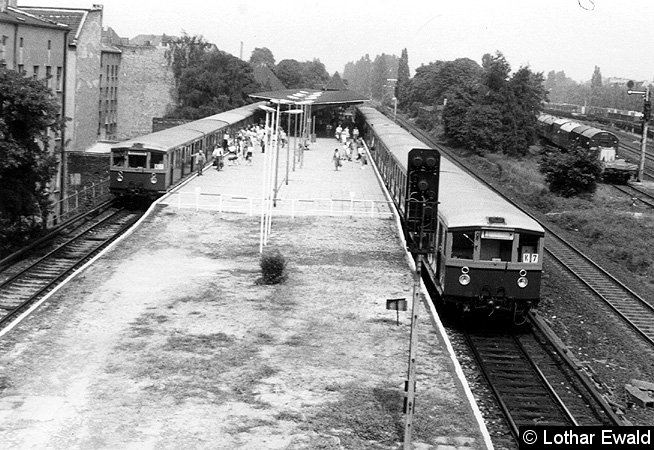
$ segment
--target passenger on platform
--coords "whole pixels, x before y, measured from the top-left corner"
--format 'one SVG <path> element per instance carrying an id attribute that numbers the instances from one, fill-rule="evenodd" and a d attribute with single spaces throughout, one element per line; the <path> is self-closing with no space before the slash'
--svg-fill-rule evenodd
<path id="1" fill-rule="evenodd" d="M 246 154 L 245 158 L 246 162 L 248 165 L 252 165 L 253 161 L 252 159 L 253 157 L 253 152 L 254 148 L 253 147 L 252 140 L 249 140 L 246 145 Z"/>
<path id="2" fill-rule="evenodd" d="M 201 176 L 202 174 L 203 169 L 206 162 L 206 158 L 204 152 L 200 150 L 200 151 L 195 154 L 195 162 L 198 176 Z"/>
<path id="3" fill-rule="evenodd" d="M 338 171 L 338 169 L 341 165 L 341 156 L 339 152 L 338 148 L 335 148 L 334 153 L 332 158 L 334 166 L 336 171 Z"/>
<path id="4" fill-rule="evenodd" d="M 216 145 L 212 153 L 212 161 L 213 165 L 216 169 L 217 170 L 221 170 L 223 166 L 223 158 L 224 152 L 221 146 Z"/>
<path id="5" fill-rule="evenodd" d="M 339 142 L 341 141 L 341 137 L 342 129 L 340 122 L 335 131 L 335 137 Z"/>
<path id="6" fill-rule="evenodd" d="M 358 140 L 359 135 L 359 131 L 357 127 L 354 127 L 352 134 L 355 141 Z"/>
<path id="7" fill-rule="evenodd" d="M 228 131 L 225 131 L 224 135 L 223 136 L 222 145 L 223 151 L 227 152 L 228 144 L 230 137 Z"/>

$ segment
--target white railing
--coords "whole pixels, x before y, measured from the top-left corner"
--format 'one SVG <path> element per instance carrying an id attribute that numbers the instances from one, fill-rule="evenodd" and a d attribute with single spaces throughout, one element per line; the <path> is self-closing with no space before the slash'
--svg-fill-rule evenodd
<path id="1" fill-rule="evenodd" d="M 281 215 L 294 217 L 301 216 L 321 215 L 326 216 L 393 217 L 391 202 L 383 200 L 333 199 L 297 199 L 277 198 L 272 209 L 274 215 Z M 213 211 L 241 213 L 251 215 L 259 215 L 263 203 L 261 198 L 230 196 L 219 194 L 203 193 L 197 190 L 193 192 L 175 192 L 162 203 L 181 209 L 209 210 Z"/>
<path id="2" fill-rule="evenodd" d="M 98 183 L 93 183 L 81 190 L 77 190 L 72 194 L 54 203 L 53 207 L 47 223 L 48 228 L 52 227 L 54 224 L 67 219 L 76 214 L 80 213 L 85 208 L 89 208 L 96 204 L 100 200 L 109 200 L 109 178 Z"/>

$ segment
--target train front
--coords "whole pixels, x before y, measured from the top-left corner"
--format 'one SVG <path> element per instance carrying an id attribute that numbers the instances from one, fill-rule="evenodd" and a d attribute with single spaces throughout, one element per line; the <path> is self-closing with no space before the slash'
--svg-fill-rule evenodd
<path id="1" fill-rule="evenodd" d="M 442 274 L 443 300 L 455 303 L 463 312 L 480 311 L 491 313 L 498 311 L 508 312 L 516 318 L 523 317 L 532 308 L 538 305 L 540 298 L 544 233 L 540 227 L 520 228 L 509 226 L 505 217 L 487 217 L 487 225 L 460 229 L 452 228 L 448 230 L 448 238 L 443 253 L 445 269 Z"/>
<path id="2" fill-rule="evenodd" d="M 127 146 L 123 143 L 114 145 L 111 150 L 110 181 L 110 192 L 119 197 L 153 199 L 166 190 L 166 152 L 159 149 L 150 149 L 137 144 Z"/>

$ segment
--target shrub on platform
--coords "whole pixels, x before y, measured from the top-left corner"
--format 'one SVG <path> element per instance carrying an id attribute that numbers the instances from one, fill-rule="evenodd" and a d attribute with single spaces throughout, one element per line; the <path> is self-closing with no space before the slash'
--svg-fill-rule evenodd
<path id="1" fill-rule="evenodd" d="M 261 255 L 260 264 L 262 272 L 262 277 L 256 281 L 259 284 L 277 284 L 283 282 L 286 278 L 285 270 L 287 262 L 283 255 L 277 250 L 273 250 L 271 251 L 266 251 Z"/>

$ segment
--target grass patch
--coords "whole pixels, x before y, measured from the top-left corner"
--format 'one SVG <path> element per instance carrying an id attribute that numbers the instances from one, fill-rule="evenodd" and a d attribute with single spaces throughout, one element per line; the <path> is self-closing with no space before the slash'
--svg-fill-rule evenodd
<path id="1" fill-rule="evenodd" d="M 163 349 L 166 351 L 182 351 L 194 353 L 200 352 L 204 353 L 209 350 L 213 350 L 226 347 L 234 342 L 234 338 L 223 333 L 217 333 L 202 335 L 178 335 L 169 337 L 166 344 Z"/>
<path id="2" fill-rule="evenodd" d="M 400 392 L 395 390 L 367 387 L 350 384 L 332 387 L 341 394 L 341 400 L 321 406 L 318 411 L 307 417 L 307 426 L 320 434 L 337 434 L 344 448 L 355 449 L 386 448 L 391 445 L 395 445 L 403 439 L 402 397 Z"/>

